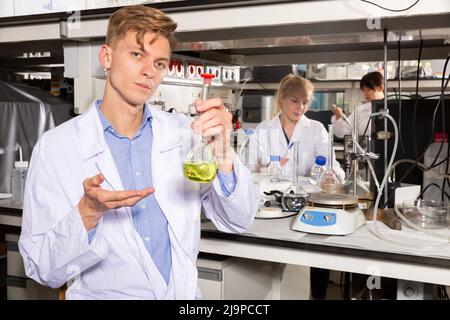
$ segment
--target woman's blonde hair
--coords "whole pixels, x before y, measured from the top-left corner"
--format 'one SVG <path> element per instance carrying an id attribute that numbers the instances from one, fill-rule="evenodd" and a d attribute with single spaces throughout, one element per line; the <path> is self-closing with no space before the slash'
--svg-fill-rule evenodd
<path id="1" fill-rule="evenodd" d="M 139 45 L 143 47 L 142 39 L 147 32 L 154 33 L 156 36 L 154 40 L 159 36 L 166 38 L 169 42 L 172 52 L 176 45 L 176 41 L 174 34 L 177 24 L 169 17 L 161 11 L 157 9 L 140 5 L 132 5 L 123 7 L 112 14 L 109 20 L 108 25 L 106 39 L 106 44 L 112 46 L 114 45 L 115 41 L 125 36 L 128 31 L 133 31 L 137 32 L 136 39 Z"/>
<path id="2" fill-rule="evenodd" d="M 291 74 L 288 74 L 281 80 L 277 91 L 275 102 L 275 115 L 282 111 L 281 110 L 282 105 L 281 104 L 281 100 L 293 91 L 299 89 L 303 91 L 307 95 L 309 100 L 311 101 L 313 96 L 314 88 L 313 84 L 307 79 L 300 76 L 295 75 Z"/>

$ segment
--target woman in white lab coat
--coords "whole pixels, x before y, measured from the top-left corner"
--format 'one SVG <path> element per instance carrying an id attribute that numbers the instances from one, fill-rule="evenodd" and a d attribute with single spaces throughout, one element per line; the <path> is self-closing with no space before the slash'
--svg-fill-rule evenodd
<path id="1" fill-rule="evenodd" d="M 310 81 L 300 76 L 289 74 L 282 79 L 277 92 L 275 104 L 276 110 L 276 114 L 272 119 L 265 121 L 260 124 L 256 128 L 259 140 L 265 153 L 263 159 L 267 162 L 271 155 L 280 156 L 283 168 L 282 172 L 282 176 L 286 178 L 292 179 L 293 173 L 293 148 L 289 148 L 292 142 L 299 141 L 299 162 L 298 175 L 305 176 L 309 175 L 311 169 L 315 162 L 315 158 L 320 155 L 328 157 L 328 132 L 320 122 L 307 118 L 304 114 L 308 109 L 309 104 L 312 101 L 314 88 Z M 334 163 L 334 167 L 342 179 L 344 178 L 344 172 L 333 155 Z"/>
<path id="2" fill-rule="evenodd" d="M 371 127 L 368 124 L 372 110 L 372 105 L 371 101 L 376 100 L 384 99 L 384 78 L 379 71 L 367 73 L 360 81 L 360 88 L 366 101 L 360 105 L 356 106 L 352 114 L 348 118 L 349 122 L 353 125 L 355 115 L 356 113 L 357 121 L 358 135 L 370 135 L 371 131 Z M 337 107 L 333 108 L 333 114 L 331 121 L 333 123 L 334 133 L 337 137 L 342 138 L 346 135 L 351 135 L 351 127 L 343 118 L 343 112 L 341 108 Z"/>
<path id="3" fill-rule="evenodd" d="M 257 128 L 258 138 L 262 145 L 266 153 L 265 157 L 272 155 L 278 155 L 282 156 L 281 163 L 283 165 L 282 176 L 292 180 L 293 172 L 293 149 L 289 147 L 292 142 L 299 141 L 299 166 L 297 174 L 304 176 L 309 175 L 311 169 L 315 162 L 315 158 L 320 155 L 328 157 L 328 135 L 327 131 L 321 123 L 317 121 L 309 119 L 304 115 L 313 97 L 314 87 L 310 81 L 302 77 L 289 74 L 282 79 L 279 85 L 276 97 L 276 116 L 269 120 L 261 123 Z M 327 285 L 328 279 L 328 270 L 311 268 L 311 292 L 321 291 L 323 284 Z M 333 167 L 338 175 L 343 181 L 345 174 L 333 155 L 334 162 Z"/>

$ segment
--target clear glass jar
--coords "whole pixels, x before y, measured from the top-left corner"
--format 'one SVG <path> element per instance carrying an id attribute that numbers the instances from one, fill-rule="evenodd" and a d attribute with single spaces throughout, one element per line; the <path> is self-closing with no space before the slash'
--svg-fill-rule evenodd
<path id="1" fill-rule="evenodd" d="M 272 182 L 279 182 L 282 168 L 280 162 L 280 156 L 276 155 L 271 155 L 270 157 L 270 161 L 269 165 L 267 169 L 267 174 L 270 178 L 271 183 Z"/>
<path id="2" fill-rule="evenodd" d="M 322 156 L 317 156 L 315 160 L 315 163 L 312 168 L 309 176 L 309 180 L 312 185 L 318 185 L 321 176 L 326 170 L 325 166 L 326 162 L 326 157 Z"/>

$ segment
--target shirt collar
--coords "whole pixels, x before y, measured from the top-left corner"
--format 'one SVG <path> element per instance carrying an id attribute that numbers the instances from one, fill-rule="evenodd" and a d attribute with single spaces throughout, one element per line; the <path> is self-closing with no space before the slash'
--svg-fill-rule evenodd
<path id="1" fill-rule="evenodd" d="M 102 100 L 98 99 L 100 100 L 96 100 L 95 105 L 97 109 L 100 119 L 102 126 L 104 132 L 109 131 L 113 131 L 111 132 L 116 133 L 116 131 L 111 124 L 100 110 L 100 107 Z M 141 126 L 139 127 L 139 131 L 143 130 L 147 123 L 151 126 L 152 119 L 152 115 L 150 109 L 146 103 L 144 103 L 144 112 Z"/>

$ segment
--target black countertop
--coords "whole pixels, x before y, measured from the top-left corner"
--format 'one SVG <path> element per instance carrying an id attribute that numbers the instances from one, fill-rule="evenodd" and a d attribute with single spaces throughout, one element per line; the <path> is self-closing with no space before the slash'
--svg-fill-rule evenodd
<path id="1" fill-rule="evenodd" d="M 7 214 L 22 215 L 22 204 L 15 203 L 12 199 L 0 199 L 0 213 L 4 214 L 7 213 Z"/>

